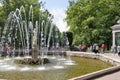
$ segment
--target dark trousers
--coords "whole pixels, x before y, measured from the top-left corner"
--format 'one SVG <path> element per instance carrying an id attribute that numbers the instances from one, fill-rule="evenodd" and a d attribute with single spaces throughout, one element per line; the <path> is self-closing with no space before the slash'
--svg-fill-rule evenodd
<path id="1" fill-rule="evenodd" d="M 1 56 L 5 57 L 6 55 L 7 57 L 7 52 L 2 52 Z"/>
<path id="2" fill-rule="evenodd" d="M 120 52 L 118 52 L 118 56 L 120 56 Z"/>

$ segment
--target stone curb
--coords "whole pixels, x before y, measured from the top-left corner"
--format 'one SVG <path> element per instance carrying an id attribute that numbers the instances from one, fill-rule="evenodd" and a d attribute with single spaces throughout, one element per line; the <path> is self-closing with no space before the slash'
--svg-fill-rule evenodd
<path id="1" fill-rule="evenodd" d="M 120 66 L 117 66 L 113 67 L 105 69 L 98 71 L 88 74 L 78 77 L 76 77 L 68 80 L 89 80 L 103 75 L 114 72 L 120 70 Z"/>
<path id="2" fill-rule="evenodd" d="M 109 68 L 105 69 L 104 69 L 94 72 L 81 76 L 70 79 L 68 80 L 89 80 L 103 75 L 115 72 L 116 71 L 120 70 L 120 61 L 115 59 L 113 59 L 109 57 L 102 55 L 98 54 L 98 55 L 91 53 L 87 53 L 89 52 L 85 53 L 87 52 L 71 52 L 71 54 L 69 55 L 75 56 L 86 57 L 87 54 L 87 57 L 92 58 L 96 58 L 101 60 L 106 61 L 116 66 L 112 67 Z M 66 53 L 69 54 L 69 52 Z M 92 56 L 93 57 L 90 56 L 91 54 Z"/>

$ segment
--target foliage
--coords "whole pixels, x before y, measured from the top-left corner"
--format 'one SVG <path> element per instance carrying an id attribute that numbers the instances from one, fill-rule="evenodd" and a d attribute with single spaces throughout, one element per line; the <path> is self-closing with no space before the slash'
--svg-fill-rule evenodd
<path id="1" fill-rule="evenodd" d="M 67 15 L 66 20 L 68 24 L 70 27 L 70 31 L 72 31 L 74 35 L 74 41 L 72 41 L 76 44 L 77 42 L 77 44 L 81 42 L 83 44 L 85 44 L 90 45 L 94 43 L 103 44 L 101 43 L 106 42 L 107 45 L 110 45 L 111 43 L 111 31 L 110 27 L 115 24 L 120 17 L 120 9 L 119 4 L 120 6 L 120 1 L 116 0 L 77 0 L 77 1 L 71 4 L 71 3 L 66 12 Z"/>
<path id="2" fill-rule="evenodd" d="M 0 8 L 0 26 L 3 27 L 5 26 L 5 23 L 9 14 L 11 11 L 15 11 L 16 9 L 20 9 L 22 5 L 23 6 L 24 6 L 26 12 L 24 13 L 29 14 L 30 6 L 32 5 L 33 6 L 33 10 L 34 14 L 33 12 L 34 17 L 34 21 L 39 20 L 39 14 L 40 10 L 39 10 L 42 6 L 43 8 L 44 3 L 43 5 L 43 2 L 39 2 L 39 0 L 0 0 L 1 5 Z M 45 10 L 44 12 L 44 16 L 42 15 L 40 15 L 41 18 L 42 16 L 45 21 L 48 17 L 53 16 L 47 11 L 49 10 Z M 29 15 L 26 15 L 27 19 L 28 21 L 29 19 Z"/>
<path id="3" fill-rule="evenodd" d="M 73 33 L 71 32 L 66 32 L 68 38 L 69 44 L 69 46 L 71 46 L 73 41 Z"/>
<path id="4" fill-rule="evenodd" d="M 34 5 L 32 4 L 38 2 L 38 0 L 0 0 L 2 6 L 0 6 L 1 9 L 0 10 L 1 17 L 0 18 L 0 23 L 2 23 L 2 25 L 0 25 L 0 26 L 4 26 L 6 20 L 8 16 L 11 11 L 15 11 L 17 9 L 15 8 L 20 8 L 22 6 L 26 7 L 26 11 L 27 10 L 29 10 L 29 6 L 32 5 Z M 1 11 L 2 11 L 2 12 L 1 13 Z M 28 12 L 29 11 L 27 11 L 27 12 Z M 5 20 L 2 20 L 3 19 Z"/>
<path id="5" fill-rule="evenodd" d="M 16 9 L 21 9 L 21 16 L 23 21 L 25 20 L 27 24 L 28 25 L 31 20 L 33 23 L 33 25 L 35 25 L 37 20 L 38 21 L 39 21 L 38 25 L 39 23 L 38 29 L 40 33 L 41 27 L 41 26 L 45 26 L 47 27 L 45 35 L 48 35 L 47 30 L 48 28 L 49 30 L 52 20 L 53 16 L 47 11 L 49 10 L 46 10 L 46 9 L 42 11 L 43 10 L 39 10 L 44 7 L 44 3 L 43 2 L 39 2 L 39 0 L 0 0 L 1 5 L 0 8 L 0 31 L 4 31 L 3 29 L 6 29 L 3 27 L 6 27 L 5 23 L 7 22 L 9 24 L 6 26 L 10 28 L 8 28 L 7 29 L 7 34 L 5 36 L 7 39 L 9 35 L 8 35 L 10 31 L 12 35 L 13 36 L 9 36 L 11 37 L 11 42 L 14 42 L 15 40 L 16 44 L 15 46 L 17 47 L 21 45 L 19 44 L 21 40 L 20 41 L 21 36 L 20 38 L 21 35 L 24 36 L 21 34 L 19 34 L 21 33 L 14 28 L 19 25 L 15 24 L 17 25 L 12 25 L 12 27 L 14 27 L 12 31 L 10 29 L 11 26 L 9 26 L 13 23 L 12 20 L 8 21 L 8 19 L 7 19 L 10 13 L 10 12 L 14 11 L 15 12 L 18 10 Z M 19 37 L 16 38 L 18 39 L 13 40 L 15 36 L 16 33 L 18 37 L 19 35 Z M 22 25 L 20 20 L 19 18 L 20 26 Z M 42 25 L 42 21 L 44 21 L 44 25 Z M 26 36 L 25 34 L 24 39 Z M 23 5 L 24 9 L 22 7 Z M 3 36 L 3 34 L 0 35 Z M 29 11 L 32 10 L 34 11 Z M 32 26 L 34 27 L 36 26 L 34 26 Z M 2 33 L 4 32 L 0 32 Z"/>

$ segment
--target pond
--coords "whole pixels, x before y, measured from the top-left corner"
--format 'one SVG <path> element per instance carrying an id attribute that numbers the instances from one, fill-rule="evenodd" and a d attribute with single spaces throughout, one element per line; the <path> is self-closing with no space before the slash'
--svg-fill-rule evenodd
<path id="1" fill-rule="evenodd" d="M 31 70 L 27 71 L 11 70 L 0 70 L 0 79 L 13 80 L 65 80 L 75 77 L 83 75 L 89 73 L 103 69 L 114 66 L 106 62 L 100 61 L 102 60 L 94 59 L 87 58 L 75 57 L 70 58 L 75 61 L 75 65 L 67 65 L 63 67 L 65 68 L 59 69 L 48 69 L 40 71 L 41 70 Z M 1 63 L 0 66 L 2 65 Z"/>

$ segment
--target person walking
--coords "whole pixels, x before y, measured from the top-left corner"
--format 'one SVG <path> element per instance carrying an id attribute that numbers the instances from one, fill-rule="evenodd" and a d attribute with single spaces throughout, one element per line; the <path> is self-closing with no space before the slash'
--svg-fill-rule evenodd
<path id="1" fill-rule="evenodd" d="M 117 53 L 118 50 L 116 45 L 112 45 L 111 48 L 111 53 L 113 53 L 113 54 Z"/>
<path id="2" fill-rule="evenodd" d="M 99 49 L 99 47 L 97 43 L 95 49 L 95 54 L 97 54 Z"/>
<path id="3" fill-rule="evenodd" d="M 9 48 L 8 43 L 4 43 L 3 46 L 3 52 L 2 56 L 7 56 L 9 53 Z"/>
<path id="4" fill-rule="evenodd" d="M 103 43 L 101 47 L 101 53 L 104 54 L 105 53 L 106 45 Z"/>
<path id="5" fill-rule="evenodd" d="M 94 52 L 94 54 L 96 49 L 96 45 L 95 43 L 92 47 L 92 52 Z"/>
<path id="6" fill-rule="evenodd" d="M 120 56 L 120 43 L 117 47 L 118 52 L 118 56 Z"/>

